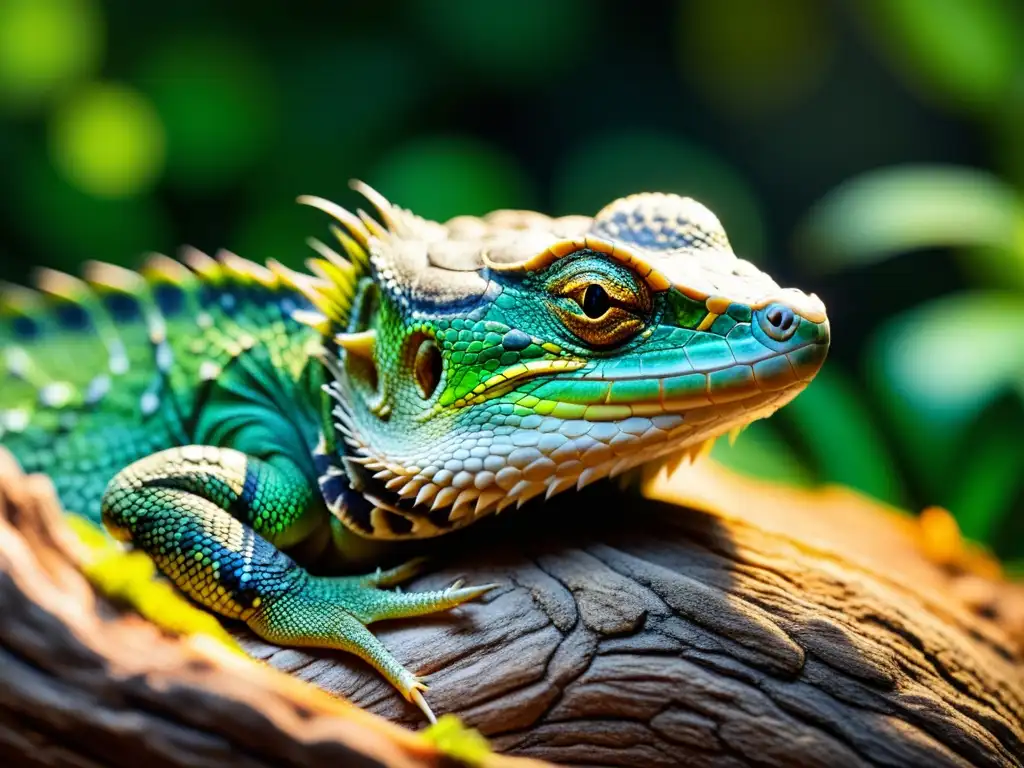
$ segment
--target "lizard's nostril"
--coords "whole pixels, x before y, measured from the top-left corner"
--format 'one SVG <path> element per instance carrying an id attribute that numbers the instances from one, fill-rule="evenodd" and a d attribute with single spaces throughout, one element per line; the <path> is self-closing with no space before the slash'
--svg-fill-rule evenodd
<path id="1" fill-rule="evenodd" d="M 778 341 L 785 341 L 793 334 L 798 323 L 794 312 L 790 308 L 776 304 L 770 306 L 761 313 L 761 325 L 764 331 L 772 338 Z"/>
<path id="2" fill-rule="evenodd" d="M 767 318 L 770 323 L 778 329 L 783 331 L 787 330 L 792 323 L 793 319 L 792 313 L 786 310 L 776 307 L 767 313 Z"/>

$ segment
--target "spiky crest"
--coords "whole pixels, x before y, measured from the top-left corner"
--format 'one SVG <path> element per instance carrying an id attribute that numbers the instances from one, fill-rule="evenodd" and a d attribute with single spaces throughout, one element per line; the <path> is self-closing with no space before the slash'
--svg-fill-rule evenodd
<path id="1" fill-rule="evenodd" d="M 362 210 L 353 213 L 333 202 L 317 196 L 299 196 L 297 202 L 320 210 L 332 217 L 340 226 L 331 226 L 330 230 L 346 256 L 318 239 L 310 238 L 307 242 L 319 257 L 307 259 L 306 264 L 313 276 L 298 273 L 273 260 L 268 263 L 269 268 L 281 279 L 305 296 L 315 308 L 317 312 L 303 312 L 296 315 L 297 320 L 322 332 L 340 333 L 346 328 L 359 280 L 371 272 L 371 249 L 374 242 L 384 242 L 407 227 L 405 222 L 411 215 L 388 202 L 381 194 L 362 182 L 354 181 L 350 185 L 370 202 L 383 222 L 383 226 Z"/>

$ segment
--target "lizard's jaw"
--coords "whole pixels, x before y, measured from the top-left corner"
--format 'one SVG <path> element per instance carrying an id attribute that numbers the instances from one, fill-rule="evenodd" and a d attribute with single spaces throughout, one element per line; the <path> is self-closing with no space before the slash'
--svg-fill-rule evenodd
<path id="1" fill-rule="evenodd" d="M 367 437 L 339 385 L 331 390 L 337 403 L 334 414 L 343 451 L 325 457 L 320 489 L 335 515 L 349 528 L 363 537 L 397 539 L 426 538 L 442 534 L 509 507 L 620 474 L 647 462 L 672 455 L 696 456 L 718 436 L 769 415 L 795 397 L 816 374 L 828 350 L 827 326 L 821 335 L 807 343 L 779 349 L 752 364 L 738 364 L 732 351 L 731 364 L 685 373 L 669 365 L 648 378 L 601 377 L 613 393 L 617 383 L 629 382 L 621 391 L 633 393 L 633 398 L 584 406 L 569 401 L 578 382 L 594 383 L 588 368 L 532 381 L 520 403 L 553 402 L 555 406 L 515 412 L 505 403 L 492 403 L 459 410 L 462 419 L 401 453 L 383 450 Z"/>

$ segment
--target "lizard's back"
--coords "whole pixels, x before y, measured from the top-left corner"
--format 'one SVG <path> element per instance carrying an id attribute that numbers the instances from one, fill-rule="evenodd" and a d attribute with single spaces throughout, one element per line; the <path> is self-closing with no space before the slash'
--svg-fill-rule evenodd
<path id="1" fill-rule="evenodd" d="M 305 380 L 310 331 L 290 317 L 306 301 L 268 270 L 229 254 L 217 261 L 192 251 L 184 263 L 154 256 L 139 273 L 104 264 L 88 264 L 81 279 L 45 269 L 38 278 L 39 292 L 12 285 L 0 289 L 0 439 L 27 471 L 49 473 L 65 508 L 96 520 L 100 517 L 100 500 L 111 477 L 132 462 L 162 449 L 197 442 L 212 445 L 292 441 L 300 454 L 315 438 L 314 384 Z"/>

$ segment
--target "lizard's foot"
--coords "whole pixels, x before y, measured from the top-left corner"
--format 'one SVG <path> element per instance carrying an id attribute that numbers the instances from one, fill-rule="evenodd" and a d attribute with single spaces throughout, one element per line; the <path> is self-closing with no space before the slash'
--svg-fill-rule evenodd
<path id="1" fill-rule="evenodd" d="M 355 653 L 378 669 L 407 699 L 417 704 L 432 721 L 433 716 L 423 699 L 424 682 L 403 667 L 365 626 L 377 620 L 417 616 L 449 609 L 489 591 L 494 585 L 462 588 L 460 584 L 435 592 L 405 593 L 380 589 L 410 578 L 424 562 L 419 560 L 364 576 L 329 578 L 312 576 L 278 547 L 296 544 L 309 529 L 314 493 L 291 460 L 264 461 L 228 448 L 195 445 L 161 451 L 132 464 L 117 475 L 107 489 L 102 503 L 105 525 L 116 538 L 128 540 L 151 556 L 162 572 L 195 601 L 225 617 L 244 620 L 260 637 L 281 645 L 333 648 Z"/>
<path id="2" fill-rule="evenodd" d="M 422 561 L 412 561 L 396 568 L 364 576 L 331 578 L 310 576 L 305 583 L 286 593 L 264 599 L 258 609 L 248 620 L 249 626 L 264 639 L 280 645 L 334 648 L 356 654 L 375 667 L 408 700 L 416 704 L 432 724 L 437 720 L 421 694 L 428 688 L 423 681 L 400 664 L 366 626 L 375 621 L 424 615 L 449 609 L 480 596 L 496 586 L 491 584 L 462 588 L 460 581 L 443 590 L 427 592 L 402 592 L 379 589 L 378 586 L 392 585 L 411 576 L 422 565 Z"/>

